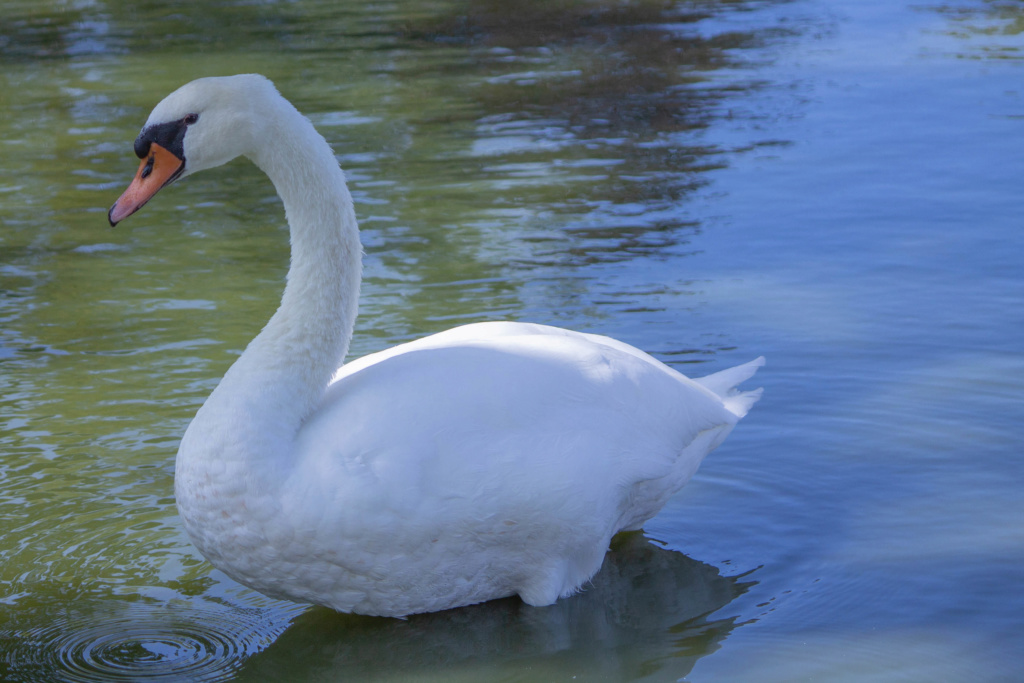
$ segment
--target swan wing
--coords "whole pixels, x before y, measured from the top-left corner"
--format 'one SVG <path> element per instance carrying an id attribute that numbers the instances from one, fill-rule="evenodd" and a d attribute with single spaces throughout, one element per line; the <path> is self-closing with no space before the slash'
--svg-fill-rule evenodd
<path id="1" fill-rule="evenodd" d="M 517 524 L 549 524 L 555 519 L 580 528 L 593 527 L 603 534 L 636 515 L 630 506 L 652 507 L 635 497 L 637 484 L 662 481 L 673 492 L 690 477 L 704 454 L 686 450 L 703 434 L 728 430 L 738 419 L 716 394 L 629 346 L 602 338 L 533 325 L 502 323 L 468 326 L 409 343 L 346 365 L 331 385 L 318 411 L 302 426 L 297 443 L 296 470 L 304 472 L 312 489 L 327 481 L 346 490 L 320 491 L 318 495 L 344 496 L 348 513 L 361 506 L 378 521 L 393 513 L 396 534 L 417 533 L 407 522 L 421 514 L 449 529 L 492 517 Z M 662 491 L 652 497 L 663 503 Z"/>

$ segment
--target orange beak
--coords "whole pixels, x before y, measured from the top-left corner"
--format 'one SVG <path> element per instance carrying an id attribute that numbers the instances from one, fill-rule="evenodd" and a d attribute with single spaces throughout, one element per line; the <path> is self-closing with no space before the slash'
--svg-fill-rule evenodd
<path id="1" fill-rule="evenodd" d="M 185 161 L 155 142 L 150 144 L 149 153 L 141 162 L 136 176 L 121 196 L 112 206 L 108 213 L 108 218 L 111 226 L 115 226 L 120 221 L 137 211 L 161 189 L 179 176 L 184 169 Z"/>

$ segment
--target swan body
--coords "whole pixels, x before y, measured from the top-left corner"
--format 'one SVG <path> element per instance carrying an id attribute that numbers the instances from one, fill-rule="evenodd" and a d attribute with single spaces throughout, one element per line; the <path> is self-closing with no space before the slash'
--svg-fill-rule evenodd
<path id="1" fill-rule="evenodd" d="M 361 250 L 351 198 L 330 146 L 268 80 L 256 74 L 194 80 L 168 96 L 154 110 L 134 146 L 142 161 L 137 178 L 109 212 L 112 225 L 135 211 L 167 183 L 244 154 L 270 176 L 282 198 L 291 231 L 292 260 L 280 308 L 226 374 L 186 430 L 176 459 L 175 492 L 180 515 L 191 540 L 214 565 L 240 582 L 266 594 L 362 614 L 396 616 L 433 611 L 519 594 L 530 605 L 546 605 L 577 590 L 598 570 L 613 534 L 641 527 L 687 482 L 707 453 L 716 448 L 761 394 L 734 389 L 763 363 L 762 359 L 692 381 L 643 352 L 610 338 L 533 324 L 492 321 L 462 326 L 341 365 L 354 328 L 361 271 Z"/>

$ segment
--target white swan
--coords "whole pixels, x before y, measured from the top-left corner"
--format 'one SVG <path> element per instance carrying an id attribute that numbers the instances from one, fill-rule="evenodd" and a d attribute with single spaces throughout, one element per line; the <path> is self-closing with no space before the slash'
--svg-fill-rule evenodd
<path id="1" fill-rule="evenodd" d="M 614 533 L 640 528 L 680 489 L 760 395 L 760 390 L 742 393 L 733 387 L 754 374 L 762 359 L 693 381 L 635 348 L 609 338 L 534 324 L 495 322 L 466 325 L 342 365 L 354 326 L 361 275 L 361 248 L 351 197 L 331 148 L 308 121 L 261 75 L 196 79 L 157 104 L 135 143 L 140 172 L 108 213 L 112 225 L 132 214 L 171 181 L 244 155 L 266 172 L 282 197 L 291 232 L 291 264 L 280 308 L 229 370 L 188 427 L 176 458 L 175 493 L 180 514 L 190 538 L 211 563 L 238 581 L 268 595 L 324 605 L 345 612 L 397 616 L 449 608 L 517 594 L 529 605 L 547 605 L 578 590 L 599 568 Z"/>

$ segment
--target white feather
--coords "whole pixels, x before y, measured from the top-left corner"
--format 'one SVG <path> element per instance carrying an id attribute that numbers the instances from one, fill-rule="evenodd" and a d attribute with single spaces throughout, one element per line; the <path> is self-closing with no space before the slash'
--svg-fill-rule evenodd
<path id="1" fill-rule="evenodd" d="M 734 386 L 751 375 L 762 360 L 693 381 L 633 347 L 608 338 L 533 324 L 498 322 L 467 325 L 341 365 L 352 334 L 358 298 L 361 250 L 351 199 L 332 151 L 311 125 L 261 76 L 196 80 L 171 94 L 152 112 L 149 125 L 200 114 L 185 136 L 186 174 L 214 166 L 240 155 L 248 156 L 268 174 L 282 197 L 291 229 L 292 262 L 280 308 L 226 375 L 189 426 L 178 452 L 175 489 L 180 513 L 190 537 L 211 562 L 237 580 L 267 594 L 326 605 L 338 610 L 392 616 L 443 609 L 516 594 L 532 605 L 546 605 L 579 589 L 599 568 L 611 537 L 620 530 L 640 528 L 693 474 L 706 454 L 721 442 L 758 396 L 758 392 L 737 393 Z"/>

